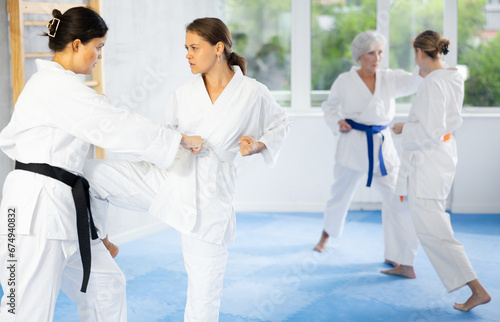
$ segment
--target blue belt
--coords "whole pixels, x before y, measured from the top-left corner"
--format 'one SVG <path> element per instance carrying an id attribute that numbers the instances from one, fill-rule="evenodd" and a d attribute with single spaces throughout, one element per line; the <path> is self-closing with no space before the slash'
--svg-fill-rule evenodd
<path id="1" fill-rule="evenodd" d="M 373 135 L 379 133 L 383 130 L 387 128 L 387 125 L 382 126 L 378 125 L 366 125 L 354 122 L 350 118 L 345 120 L 354 130 L 364 131 L 366 134 L 368 146 L 368 153 L 369 165 L 368 178 L 366 186 L 370 188 L 373 176 L 373 167 L 374 161 L 373 154 L 374 156 L 373 149 Z M 387 173 L 384 162 L 383 158 L 382 149 L 382 145 L 384 140 L 384 136 L 382 134 L 382 143 L 379 150 L 379 160 L 381 173 L 384 177 Z"/>

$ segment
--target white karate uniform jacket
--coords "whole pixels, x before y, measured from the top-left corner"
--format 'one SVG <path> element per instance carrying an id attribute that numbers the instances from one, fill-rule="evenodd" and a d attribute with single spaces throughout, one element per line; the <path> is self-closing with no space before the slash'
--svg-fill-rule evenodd
<path id="1" fill-rule="evenodd" d="M 77 75 L 52 61 L 36 60 L 38 70 L 27 83 L 17 102 L 11 121 L 0 134 L 0 147 L 11 159 L 26 163 L 46 163 L 80 175 L 91 143 L 110 151 L 128 153 L 155 164 L 164 169 L 173 163 L 182 135 L 175 130 L 161 126 L 144 117 L 113 107 L 105 96 L 97 94 L 93 89 L 87 87 Z M 61 182 L 45 176 L 19 170 L 10 173 L 5 181 L 0 213 L 0 233 L 5 235 L 7 219 L 7 207 L 17 207 L 18 216 L 16 226 L 17 234 L 29 234 L 33 218 L 36 214 L 42 222 L 42 237 L 50 239 L 77 240 L 76 217 L 75 208 L 70 187 Z M 94 217 L 101 238 L 105 237 L 105 223 Z"/>
<path id="2" fill-rule="evenodd" d="M 376 79 L 375 92 L 372 94 L 357 72 L 360 68 L 354 65 L 350 71 L 339 75 L 331 87 L 328 99 L 321 106 L 327 124 L 336 136 L 339 132 L 338 121 L 351 118 L 355 122 L 367 125 L 388 125 L 393 119 L 395 115 L 395 99 L 415 93 L 423 78 L 419 76 L 418 66 L 412 74 L 402 70 L 378 69 L 376 73 Z M 368 153 L 366 133 L 356 130 L 352 130 L 339 136 L 336 154 L 336 162 L 345 167 L 362 172 L 368 172 Z M 388 127 L 379 134 L 373 136 L 374 148 L 374 173 L 380 173 L 380 165 L 377 151 L 379 151 L 383 135 L 385 140 L 382 149 L 385 166 L 388 172 L 393 168 L 399 166 L 399 159 Z"/>
<path id="3" fill-rule="evenodd" d="M 396 193 L 400 195 L 407 195 L 407 182 L 409 173 L 415 170 L 416 182 L 416 194 L 418 198 L 433 199 L 446 199 L 451 189 L 456 170 L 457 159 L 456 142 L 453 135 L 449 141 L 443 142 L 443 136 L 456 130 L 463 124 L 461 113 L 464 95 L 464 80 L 457 70 L 451 69 L 438 69 L 426 76 L 418 91 L 409 113 L 408 121 L 404 126 L 401 136 L 402 144 L 404 150 L 396 189 Z"/>
<path id="4" fill-rule="evenodd" d="M 280 149 L 290 127 L 290 122 L 283 108 L 278 105 L 267 88 L 255 80 L 244 76 L 238 66 L 233 66 L 236 73 L 213 105 L 201 75 L 189 81 L 175 90 L 170 99 L 166 112 L 165 124 L 170 124 L 186 135 L 200 135 L 204 141 L 204 148 L 197 156 L 180 148 L 176 161 L 168 171 L 167 178 L 151 206 L 149 212 L 179 231 L 206 242 L 217 244 L 225 244 L 233 240 L 235 229 L 235 216 L 232 204 L 237 171 L 234 159 L 239 150 L 239 139 L 243 136 L 250 136 L 266 145 L 261 154 L 267 164 L 274 165 L 278 157 Z"/>

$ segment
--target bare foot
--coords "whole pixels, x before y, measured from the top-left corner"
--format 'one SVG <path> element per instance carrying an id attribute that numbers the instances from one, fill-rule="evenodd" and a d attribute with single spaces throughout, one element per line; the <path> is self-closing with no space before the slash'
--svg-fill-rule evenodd
<path id="1" fill-rule="evenodd" d="M 323 230 L 322 235 L 320 240 L 314 248 L 314 250 L 320 252 L 324 252 L 326 249 L 326 245 L 328 241 L 329 237 L 328 233 L 325 233 L 327 232 Z"/>
<path id="2" fill-rule="evenodd" d="M 399 265 L 391 269 L 381 271 L 382 273 L 390 275 L 394 275 L 401 276 L 407 278 L 412 279 L 416 278 L 416 275 L 414 271 L 413 266 L 401 265 Z"/>
<path id="3" fill-rule="evenodd" d="M 477 306 L 490 302 L 491 297 L 481 284 L 477 278 L 476 280 L 472 281 L 466 284 L 470 287 L 473 294 L 471 296 L 466 302 L 462 304 L 458 303 L 455 303 L 454 307 L 458 310 L 464 311 L 468 311 Z"/>
<path id="4" fill-rule="evenodd" d="M 385 259 L 384 263 L 388 265 L 390 265 L 394 267 L 398 267 L 400 264 L 390 260 L 386 259 Z"/>
<path id="5" fill-rule="evenodd" d="M 102 239 L 102 241 L 105 246 L 110 253 L 110 255 L 114 258 L 116 257 L 119 251 L 119 249 L 116 245 L 109 241 L 107 235 L 105 239 Z"/>

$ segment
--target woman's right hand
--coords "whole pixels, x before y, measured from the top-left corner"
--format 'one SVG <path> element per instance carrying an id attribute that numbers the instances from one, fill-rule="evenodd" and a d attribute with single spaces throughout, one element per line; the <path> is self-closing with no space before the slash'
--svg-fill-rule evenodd
<path id="1" fill-rule="evenodd" d="M 180 143 L 183 148 L 190 150 L 194 154 L 196 154 L 201 151 L 201 149 L 203 145 L 203 139 L 199 136 L 188 136 L 184 134 L 182 134 L 182 139 Z"/>
<path id="2" fill-rule="evenodd" d="M 339 126 L 339 130 L 341 133 L 345 133 L 349 132 L 352 128 L 351 125 L 344 120 L 341 120 L 338 122 Z"/>
<path id="3" fill-rule="evenodd" d="M 392 128 L 392 131 L 396 134 L 401 134 L 405 123 L 395 123 Z"/>

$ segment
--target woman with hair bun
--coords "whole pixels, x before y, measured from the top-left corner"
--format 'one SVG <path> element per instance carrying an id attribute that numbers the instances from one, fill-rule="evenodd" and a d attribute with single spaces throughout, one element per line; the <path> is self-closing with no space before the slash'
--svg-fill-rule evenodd
<path id="1" fill-rule="evenodd" d="M 112 106 L 107 98 L 86 86 L 76 74 L 90 74 L 101 57 L 101 50 L 106 41 L 108 28 L 103 19 L 93 10 L 83 7 L 74 7 L 62 14 L 58 9 L 53 11 L 53 18 L 48 25 L 49 48 L 55 53 L 52 61 L 36 60 L 37 71 L 26 84 L 17 101 L 11 121 L 0 134 L 0 147 L 15 163 L 15 169 L 5 179 L 0 214 L 0 280 L 4 292 L 0 308 L 0 321 L 52 321 L 56 302 L 60 289 L 77 303 L 81 321 L 126 321 L 125 277 L 100 239 L 106 237 L 105 218 L 91 217 L 88 182 L 81 176 L 83 167 L 91 144 L 119 153 L 129 153 L 165 169 L 172 164 L 180 144 L 196 153 L 203 143 L 200 137 L 189 137 L 173 129 L 159 125 L 139 115 Z"/>
<path id="2" fill-rule="evenodd" d="M 410 209 L 410 214 L 405 213 L 397 218 L 395 233 L 399 234 L 395 255 L 389 259 L 402 264 L 395 268 L 383 271 L 383 273 L 412 278 L 416 277 L 413 267 L 419 241 L 447 291 L 451 292 L 468 284 L 472 292 L 471 297 L 463 304 L 455 303 L 455 308 L 466 312 L 478 305 L 487 303 L 492 299 L 479 281 L 465 252 L 463 245 L 455 239 L 449 214 L 445 212 L 447 199 L 455 175 L 457 159 L 456 140 L 451 134 L 462 125 L 461 111 L 464 97 L 464 81 L 456 68 L 445 68 L 441 58 L 448 53 L 449 40 L 442 38 L 438 32 L 428 30 L 420 34 L 414 41 L 415 60 L 426 76 L 416 95 L 410 110 L 407 123 L 394 123 L 393 130 L 395 134 L 400 134 L 403 150 L 402 163 L 398 178 L 396 193 L 402 196 L 401 202 Z"/>
<path id="3" fill-rule="evenodd" d="M 96 160 L 86 164 L 85 175 L 98 194 L 97 199 L 105 199 L 116 206 L 147 211 L 180 232 L 185 266 L 188 277 L 187 301 L 184 316 L 184 321 L 218 321 L 227 256 L 227 245 L 234 240 L 236 218 L 232 204 L 237 171 L 234 160 L 238 152 L 243 156 L 261 154 L 268 165 L 274 165 L 290 126 L 290 122 L 283 108 L 278 105 L 267 88 L 255 80 L 245 76 L 246 66 L 245 59 L 232 51 L 232 40 L 227 26 L 218 18 L 201 18 L 193 21 L 186 28 L 186 56 L 192 72 L 196 77 L 177 88 L 171 96 L 165 112 L 165 123 L 185 133 L 197 133 L 205 140 L 202 150 L 197 155 L 187 154 L 181 149 L 173 166 L 165 171 L 147 163 L 134 163 L 123 161 Z M 139 187 L 140 193 L 134 188 Z"/>

